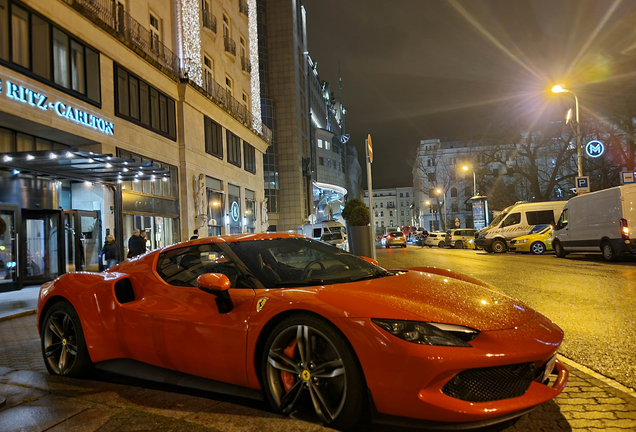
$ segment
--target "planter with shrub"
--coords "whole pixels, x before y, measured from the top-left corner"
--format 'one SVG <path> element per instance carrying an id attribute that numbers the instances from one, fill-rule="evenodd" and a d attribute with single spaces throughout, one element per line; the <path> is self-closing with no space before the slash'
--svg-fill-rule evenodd
<path id="1" fill-rule="evenodd" d="M 350 252 L 356 255 L 373 258 L 374 246 L 372 231 L 370 224 L 370 215 L 369 210 L 362 200 L 357 198 L 349 199 L 342 212 L 342 216 L 346 220 L 349 246 Z"/>

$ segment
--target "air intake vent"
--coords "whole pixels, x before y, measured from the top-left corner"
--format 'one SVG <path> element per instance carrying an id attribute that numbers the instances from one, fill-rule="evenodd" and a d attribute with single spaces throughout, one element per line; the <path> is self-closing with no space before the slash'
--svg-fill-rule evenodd
<path id="1" fill-rule="evenodd" d="M 129 278 L 125 278 L 120 280 L 115 283 L 115 293 L 117 301 L 121 304 L 127 303 L 135 300 L 135 294 L 133 288 L 132 283 Z"/>
<path id="2" fill-rule="evenodd" d="M 485 402 L 511 398 L 523 395 L 527 390 L 535 377 L 535 367 L 533 363 L 520 364 L 486 368 L 471 369 L 461 372 L 445 385 L 442 390 L 444 394 L 462 400 L 472 402 Z"/>

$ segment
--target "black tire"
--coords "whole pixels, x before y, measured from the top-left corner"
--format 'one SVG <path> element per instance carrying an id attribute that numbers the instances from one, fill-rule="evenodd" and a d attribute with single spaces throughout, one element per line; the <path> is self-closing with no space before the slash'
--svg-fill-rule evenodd
<path id="1" fill-rule="evenodd" d="M 533 254 L 537 255 L 541 255 L 545 253 L 546 249 L 546 247 L 543 242 L 537 241 L 530 246 L 530 250 Z"/>
<path id="2" fill-rule="evenodd" d="M 601 249 L 603 260 L 607 262 L 612 262 L 616 261 L 617 257 L 616 251 L 612 245 L 609 241 L 603 241 L 601 244 Z"/>
<path id="3" fill-rule="evenodd" d="M 503 241 L 499 240 L 495 240 L 492 244 L 491 248 L 494 253 L 502 253 L 506 251 L 506 245 Z"/>
<path id="4" fill-rule="evenodd" d="M 444 241 L 440 241 L 438 244 L 439 249 L 440 248 L 444 248 L 445 247 L 445 243 Z"/>
<path id="5" fill-rule="evenodd" d="M 429 249 L 430 248 L 434 247 L 432 245 L 428 245 Z"/>
<path id="6" fill-rule="evenodd" d="M 558 240 L 554 241 L 553 242 L 553 248 L 557 257 L 562 258 L 563 258 L 567 255 L 565 251 L 562 246 Z"/>
<path id="7" fill-rule="evenodd" d="M 75 377 L 81 377 L 86 375 L 92 367 L 92 363 L 86 345 L 80 320 L 76 311 L 68 301 L 64 300 L 56 303 L 47 311 L 41 329 L 41 349 L 46 368 L 51 375 Z"/>
<path id="8" fill-rule="evenodd" d="M 464 245 L 462 241 L 456 241 L 455 246 L 456 249 L 463 249 L 464 247 Z"/>
<path id="9" fill-rule="evenodd" d="M 342 335 L 330 323 L 314 315 L 298 314 L 286 318 L 277 325 L 268 336 L 261 359 L 262 384 L 268 399 L 275 410 L 283 415 L 323 424 L 332 428 L 347 429 L 358 423 L 362 415 L 365 402 L 366 387 L 362 372 L 354 352 Z"/>
<path id="10" fill-rule="evenodd" d="M 404 246 L 403 244 L 403 248 L 407 248 L 407 247 L 406 243 Z"/>

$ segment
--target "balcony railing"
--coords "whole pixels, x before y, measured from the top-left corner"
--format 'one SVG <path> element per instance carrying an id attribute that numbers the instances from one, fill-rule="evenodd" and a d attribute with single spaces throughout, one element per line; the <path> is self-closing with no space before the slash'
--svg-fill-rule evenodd
<path id="1" fill-rule="evenodd" d="M 227 37 L 224 37 L 224 43 L 225 51 L 235 56 L 236 54 L 236 44 L 234 40 L 229 37 L 225 36 Z"/>
<path id="2" fill-rule="evenodd" d="M 248 16 L 248 5 L 246 0 L 239 0 L 239 12 L 244 15 L 247 16 Z"/>
<path id="3" fill-rule="evenodd" d="M 202 12 L 203 20 L 203 26 L 206 28 L 210 29 L 212 32 L 217 33 L 217 20 L 215 16 L 213 15 L 211 11 L 204 11 Z"/>
<path id="4" fill-rule="evenodd" d="M 159 65 L 172 73 L 179 78 L 188 79 L 187 67 L 182 68 L 182 60 L 177 56 L 159 40 L 158 36 L 146 29 L 127 13 L 123 9 L 115 0 L 61 0 L 100 26 L 109 28 L 124 39 L 127 43 L 131 44 Z M 234 114 L 247 126 L 254 129 L 254 118 L 249 107 L 235 99 L 230 92 L 216 82 L 211 76 L 206 74 L 203 81 L 203 89 L 210 96 Z M 224 38 L 225 50 L 236 56 L 236 44 L 231 38 Z M 273 134 L 269 128 L 261 123 L 263 136 L 268 142 L 272 142 Z M 216 18 L 208 12 L 213 24 L 212 30 L 216 32 Z M 188 59 L 183 59 L 184 66 L 188 64 Z M 206 18 L 204 13 L 204 26 L 206 23 Z"/>
<path id="5" fill-rule="evenodd" d="M 251 64 L 250 59 L 244 56 L 241 56 L 241 63 L 242 71 L 249 73 L 251 73 Z"/>
<path id="6" fill-rule="evenodd" d="M 160 65 L 173 73 L 178 77 L 180 73 L 180 59 L 168 48 L 161 42 L 157 36 L 142 26 L 123 9 L 123 7 L 113 0 L 62 0 L 84 15 L 104 24 L 113 30 Z"/>

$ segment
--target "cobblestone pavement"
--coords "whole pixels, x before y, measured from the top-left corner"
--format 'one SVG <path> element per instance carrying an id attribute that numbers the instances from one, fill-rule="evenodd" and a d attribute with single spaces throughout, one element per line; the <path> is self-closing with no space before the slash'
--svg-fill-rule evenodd
<path id="1" fill-rule="evenodd" d="M 237 400 L 213 394 L 203 395 L 187 391 L 178 393 L 152 388 L 142 388 L 116 383 L 53 377 L 46 372 L 40 350 L 38 333 L 35 324 L 35 315 L 28 315 L 0 322 L 0 396 L 7 399 L 6 407 L 0 409 L 0 431 L 153 431 L 302 431 L 329 431 L 324 427 L 278 416 L 257 403 Z M 546 432 L 561 431 L 589 432 L 636 431 L 636 397 L 625 389 L 615 388 L 613 383 L 601 377 L 576 368 L 564 359 L 570 371 L 570 379 L 564 392 L 556 399 L 542 405 L 515 423 L 480 429 L 480 432 Z M 394 427 L 375 426 L 366 429 L 372 432 L 397 431 Z"/>

